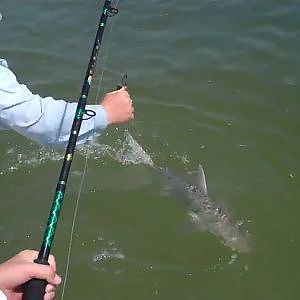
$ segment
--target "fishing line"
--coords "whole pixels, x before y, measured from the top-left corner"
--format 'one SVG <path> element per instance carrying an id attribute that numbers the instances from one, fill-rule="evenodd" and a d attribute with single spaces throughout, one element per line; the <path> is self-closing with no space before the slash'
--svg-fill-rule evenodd
<path id="1" fill-rule="evenodd" d="M 67 183 L 69 176 L 77 141 L 84 115 L 88 96 L 90 88 L 95 71 L 97 59 L 101 46 L 104 32 L 108 18 L 117 14 L 118 10 L 111 6 L 111 0 L 105 0 L 103 5 L 100 19 L 98 25 L 97 31 L 92 50 L 81 91 L 74 116 L 69 138 L 60 172 L 51 206 L 46 224 L 42 242 L 38 256 L 34 261 L 36 264 L 49 265 L 48 261 L 56 230 L 66 190 Z M 31 278 L 24 286 L 24 292 L 21 300 L 43 300 L 47 284 L 45 279 Z"/>
<path id="2" fill-rule="evenodd" d="M 85 153 L 85 161 L 81 178 L 80 186 L 79 187 L 77 197 L 75 204 L 69 241 L 68 250 L 65 269 L 65 274 L 64 279 L 61 296 L 61 300 L 63 300 L 66 288 L 69 272 L 73 241 L 75 227 L 78 214 L 78 210 L 85 178 L 88 168 L 88 153 Z M 100 94 L 102 88 L 102 84 L 104 79 L 105 67 L 107 64 L 108 54 L 110 53 L 112 34 L 116 19 L 111 22 L 110 28 L 107 35 L 107 42 L 105 43 L 107 46 L 105 55 L 102 56 L 102 66 L 100 74 L 98 79 L 94 77 L 93 84 L 97 84 L 96 96 L 93 104 L 97 104 Z M 133 138 L 127 130 L 125 133 L 125 138 L 129 140 L 132 145 L 140 153 L 146 154 L 142 148 Z M 117 90 L 126 84 L 127 75 L 126 74 L 121 77 L 121 84 L 117 86 Z M 90 114 L 93 114 L 93 111 L 85 111 L 86 116 L 90 118 Z M 117 8 L 120 0 L 116 0 L 113 7 Z M 150 157 L 150 162 L 146 162 L 153 167 L 153 163 Z"/>
<path id="3" fill-rule="evenodd" d="M 61 296 L 60 300 L 63 300 L 69 273 L 70 262 L 72 249 L 75 226 L 77 220 L 79 204 L 81 197 L 83 187 L 88 166 L 88 155 L 86 152 L 85 157 L 85 161 L 81 178 L 74 209 L 70 234 L 68 246 L 68 250 L 65 268 L 63 284 Z M 113 29 L 113 25 L 114 25 L 116 21 L 114 19 L 111 23 L 110 29 L 108 34 L 107 47 L 106 55 L 104 56 L 102 65 L 103 65 L 101 73 L 99 80 L 95 83 L 98 85 L 96 96 L 94 103 L 97 104 L 97 98 L 98 100 L 104 76 L 104 68 L 107 62 L 108 55 L 111 44 L 111 38 Z M 119 0 L 117 0 L 114 5 L 115 9 L 118 6 Z M 87 110 L 86 113 L 88 115 Z"/>
<path id="4" fill-rule="evenodd" d="M 68 275 L 69 268 L 71 255 L 73 242 L 74 231 L 78 213 L 79 202 L 80 200 L 83 186 L 86 172 L 87 168 L 87 158 L 86 156 L 82 177 L 81 175 L 81 180 L 76 200 L 74 210 L 70 235 L 69 243 L 68 247 L 68 251 L 64 275 L 64 280 L 62 290 L 61 299 L 63 299 L 65 291 Z"/>

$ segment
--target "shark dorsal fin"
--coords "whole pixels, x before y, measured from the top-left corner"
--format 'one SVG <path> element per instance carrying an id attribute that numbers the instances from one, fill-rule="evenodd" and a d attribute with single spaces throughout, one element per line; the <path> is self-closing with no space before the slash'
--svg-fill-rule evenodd
<path id="1" fill-rule="evenodd" d="M 204 195 L 208 195 L 207 189 L 206 180 L 203 168 L 202 168 L 201 164 L 199 164 L 198 171 L 198 188 L 201 192 Z"/>

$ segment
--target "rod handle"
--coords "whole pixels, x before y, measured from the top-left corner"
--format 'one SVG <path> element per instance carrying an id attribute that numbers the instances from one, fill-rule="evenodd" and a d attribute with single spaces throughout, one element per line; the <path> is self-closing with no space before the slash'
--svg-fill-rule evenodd
<path id="1" fill-rule="evenodd" d="M 25 284 L 24 289 L 22 300 L 43 300 L 44 298 L 45 290 L 48 283 L 46 280 L 41 279 L 37 279 L 33 278 Z M 37 259 L 33 262 L 40 264 L 48 265 L 50 264 L 46 261 Z"/>
<path id="2" fill-rule="evenodd" d="M 45 289 L 48 283 L 46 280 L 36 279 L 31 279 L 31 280 L 27 282 L 25 286 L 23 295 L 22 300 L 42 300 L 44 299 Z"/>

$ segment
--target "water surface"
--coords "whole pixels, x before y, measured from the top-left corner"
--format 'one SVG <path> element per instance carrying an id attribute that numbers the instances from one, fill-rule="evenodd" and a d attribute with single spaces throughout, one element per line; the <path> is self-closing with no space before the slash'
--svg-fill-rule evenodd
<path id="1" fill-rule="evenodd" d="M 78 151 L 73 165 L 67 193 L 53 248 L 60 274 L 64 273 L 74 207 L 87 156 L 87 169 L 79 203 L 79 210 L 75 226 L 65 299 L 220 299 L 294 299 L 298 298 L 299 233 L 299 196 L 300 108 L 299 99 L 300 1 L 203 0 L 198 1 L 119 1 L 120 14 L 109 21 L 102 50 L 98 76 L 105 70 L 99 93 L 95 90 L 89 101 L 93 103 L 107 91 L 114 89 L 123 74 L 128 73 L 128 86 L 135 103 L 136 119 L 130 124 L 110 129 L 87 150 Z M 0 56 L 6 58 L 20 81 L 25 83 L 36 93 L 75 101 L 78 97 L 96 29 L 102 1 L 40 1 L 2 0 L 0 6 L 3 18 L 0 24 Z M 39 248 L 61 163 L 62 151 L 43 148 L 12 132 L 1 132 L 0 165 L 0 209 L 1 213 L 0 232 L 1 255 L 3 259 L 24 248 Z M 191 178 L 201 162 L 206 173 L 210 195 L 229 210 L 236 219 L 244 220 L 253 237 L 253 247 L 251 253 L 239 254 L 224 246 L 219 239 L 208 232 L 192 231 L 186 227 L 186 212 L 177 201 L 163 192 L 163 180 L 150 166 L 121 155 L 126 128 L 151 157 L 155 164 L 168 167 L 177 173 Z"/>

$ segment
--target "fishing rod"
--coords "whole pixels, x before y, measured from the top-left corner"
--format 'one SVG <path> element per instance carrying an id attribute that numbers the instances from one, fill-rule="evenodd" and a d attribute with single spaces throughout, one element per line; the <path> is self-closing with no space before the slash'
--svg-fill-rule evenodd
<path id="1" fill-rule="evenodd" d="M 60 174 L 56 188 L 55 193 L 50 211 L 46 228 L 44 233 L 43 240 L 37 259 L 33 262 L 40 264 L 49 265 L 48 260 L 55 233 L 56 228 L 62 205 L 70 169 L 82 121 L 95 116 L 95 111 L 85 110 L 88 95 L 93 77 L 105 27 L 108 17 L 112 17 L 118 13 L 118 9 L 111 6 L 111 0 L 105 0 L 92 51 L 85 77 L 80 97 L 79 98 L 66 150 Z M 47 283 L 47 281 L 39 279 L 31 279 L 26 285 L 22 300 L 43 300 Z M 87 114 L 87 118 L 83 117 Z"/>

